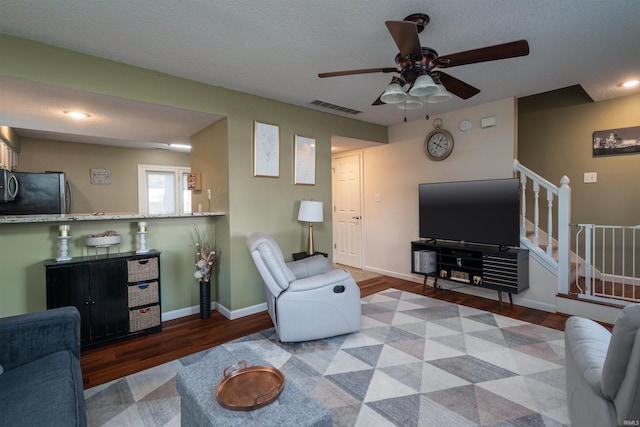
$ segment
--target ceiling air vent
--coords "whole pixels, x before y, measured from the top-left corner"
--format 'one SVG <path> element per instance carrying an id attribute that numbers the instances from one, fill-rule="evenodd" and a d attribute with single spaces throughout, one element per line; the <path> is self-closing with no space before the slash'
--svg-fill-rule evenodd
<path id="1" fill-rule="evenodd" d="M 330 103 L 325 101 L 319 100 L 315 100 L 310 103 L 313 105 L 346 113 L 354 115 L 361 113 L 361 111 L 341 106 Z"/>

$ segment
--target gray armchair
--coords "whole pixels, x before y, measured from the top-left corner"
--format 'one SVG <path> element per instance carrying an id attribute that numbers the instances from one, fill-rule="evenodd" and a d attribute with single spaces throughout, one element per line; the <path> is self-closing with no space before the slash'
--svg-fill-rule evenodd
<path id="1" fill-rule="evenodd" d="M 80 365 L 80 315 L 76 307 L 63 307 L 39 312 L 0 318 L 0 426 L 85 426 L 87 422 L 86 417 L 82 375 Z"/>
<path id="2" fill-rule="evenodd" d="M 640 304 L 626 306 L 616 320 L 612 332 L 593 321 L 579 317 L 572 317 L 567 320 L 565 330 L 565 340 L 567 387 L 567 402 L 572 425 L 583 427 L 621 426 L 626 425 L 640 425 Z"/>
<path id="3" fill-rule="evenodd" d="M 333 270 L 331 265 L 323 255 L 317 255 L 296 261 L 285 263 L 281 250 L 272 238 L 262 233 L 254 233 L 247 239 L 247 245 L 256 266 L 264 282 L 267 299 L 268 310 L 281 342 L 309 341 L 354 332 L 361 329 L 361 313 L 360 290 L 348 271 L 341 269 Z"/>

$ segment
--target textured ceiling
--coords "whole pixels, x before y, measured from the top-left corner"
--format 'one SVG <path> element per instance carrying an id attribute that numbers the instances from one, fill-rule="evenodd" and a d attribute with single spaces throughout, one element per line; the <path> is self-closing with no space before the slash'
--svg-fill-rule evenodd
<path id="1" fill-rule="evenodd" d="M 455 97 L 450 102 L 429 105 L 429 114 L 433 115 L 512 96 L 521 97 L 580 84 L 590 97 L 597 101 L 639 92 L 639 88 L 628 90 L 618 87 L 621 82 L 632 77 L 640 79 L 640 57 L 637 53 L 640 39 L 640 2 L 636 0 L 591 1 L 587 0 L 433 0 L 428 2 L 413 0 L 201 0 L 197 1 L 153 0 L 113 0 L 100 2 L 80 0 L 3 0 L 0 15 L 0 32 L 178 76 L 311 108 L 309 102 L 319 99 L 361 111 L 355 118 L 388 126 L 402 122 L 405 113 L 392 105 L 370 106 L 390 81 L 390 75 L 375 74 L 319 79 L 317 73 L 350 69 L 393 66 L 397 49 L 384 24 L 384 20 L 400 20 L 411 13 L 422 12 L 430 15 L 431 22 L 420 35 L 422 45 L 433 48 L 441 55 L 522 39 L 529 40 L 530 56 L 446 69 L 448 73 L 480 89 L 481 93 L 466 101 Z M 424 117 L 425 109 L 406 112 L 409 120 Z M 4 115 L 9 107 L 5 101 L 0 111 Z"/>

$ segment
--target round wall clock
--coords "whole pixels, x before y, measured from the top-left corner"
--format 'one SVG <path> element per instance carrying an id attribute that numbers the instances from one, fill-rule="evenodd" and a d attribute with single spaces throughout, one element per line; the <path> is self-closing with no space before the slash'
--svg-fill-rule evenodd
<path id="1" fill-rule="evenodd" d="M 440 128 L 441 122 L 435 122 L 436 128 L 429 133 L 425 139 L 425 152 L 430 159 L 438 161 L 446 159 L 452 152 L 454 142 L 451 133 L 445 130 Z"/>

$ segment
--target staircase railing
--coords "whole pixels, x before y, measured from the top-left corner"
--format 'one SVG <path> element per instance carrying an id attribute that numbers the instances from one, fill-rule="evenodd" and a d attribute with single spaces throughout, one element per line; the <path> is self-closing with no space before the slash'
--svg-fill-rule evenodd
<path id="1" fill-rule="evenodd" d="M 640 298 L 640 279 L 636 277 L 640 266 L 640 259 L 637 250 L 640 239 L 640 226 L 620 226 L 585 224 L 576 224 L 572 226 L 576 229 L 575 244 L 576 255 L 584 259 L 585 268 L 575 280 L 575 285 L 581 297 L 603 301 L 610 301 L 614 299 L 619 301 L 638 302 Z"/>
<path id="2" fill-rule="evenodd" d="M 531 254 L 541 261 L 548 269 L 556 274 L 558 279 L 558 293 L 569 294 L 570 256 L 571 249 L 570 230 L 571 206 L 571 192 L 569 177 L 563 176 L 558 187 L 514 160 L 513 170 L 519 175 L 521 190 L 521 223 L 520 238 L 521 244 L 529 249 Z M 532 238 L 529 237 L 527 222 L 527 201 L 530 194 L 533 201 L 532 212 Z M 541 190 L 545 190 L 546 202 L 546 209 L 542 210 L 540 206 L 540 196 Z M 545 228 L 540 227 L 542 223 L 546 224 Z M 541 242 L 541 237 L 546 240 Z"/>

